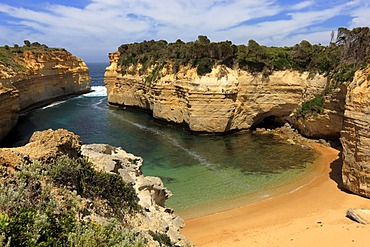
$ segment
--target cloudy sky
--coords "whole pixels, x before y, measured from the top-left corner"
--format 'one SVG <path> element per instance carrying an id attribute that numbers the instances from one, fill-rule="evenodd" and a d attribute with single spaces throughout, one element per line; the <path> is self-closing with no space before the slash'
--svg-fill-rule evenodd
<path id="1" fill-rule="evenodd" d="M 36 41 L 46 44 L 51 47 L 63 47 L 88 62 L 107 62 L 107 53 L 117 50 L 118 45 L 125 43 L 164 39 L 170 42 L 180 39 L 184 41 L 196 40 L 198 35 L 206 35 L 213 41 L 229 40 L 236 44 L 247 43 L 250 38 L 263 45 L 274 46 L 294 45 L 304 39 L 314 43 L 329 44 L 331 31 L 341 27 L 353 28 L 359 26 L 370 26 L 370 0 L 364 0 L 285 0 L 154 0 L 16 0 L 0 0 L 0 45 L 11 45 L 16 44 L 23 45 L 24 40 Z"/>

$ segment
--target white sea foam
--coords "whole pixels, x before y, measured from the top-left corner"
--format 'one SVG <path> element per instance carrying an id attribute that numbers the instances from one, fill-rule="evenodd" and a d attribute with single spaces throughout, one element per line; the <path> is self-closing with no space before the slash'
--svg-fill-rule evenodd
<path id="1" fill-rule="evenodd" d="M 107 91 L 105 86 L 92 86 L 91 88 L 92 92 L 82 95 L 85 97 L 106 97 L 107 95 Z"/>
<path id="2" fill-rule="evenodd" d="M 61 104 L 65 102 L 66 101 L 58 101 L 56 102 L 55 102 L 49 105 L 43 107 L 40 109 L 45 109 L 49 108 L 54 107 Z"/>

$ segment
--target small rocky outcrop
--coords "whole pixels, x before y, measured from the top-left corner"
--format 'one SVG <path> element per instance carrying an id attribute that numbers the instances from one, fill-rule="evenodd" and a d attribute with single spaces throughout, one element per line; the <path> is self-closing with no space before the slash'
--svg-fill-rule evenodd
<path id="1" fill-rule="evenodd" d="M 143 159 L 128 153 L 118 147 L 114 147 L 104 144 L 91 144 L 89 145 L 82 145 L 81 151 L 83 156 L 89 161 L 93 163 L 97 169 L 118 174 L 123 178 L 125 182 L 131 184 L 136 191 L 139 205 L 144 209 L 141 214 L 136 216 L 136 219 L 132 222 L 139 230 L 148 231 L 155 229 L 155 231 L 166 234 L 176 246 L 184 246 L 189 243 L 187 239 L 178 232 L 184 225 L 183 220 L 173 212 L 173 210 L 165 206 L 165 202 L 172 194 L 163 184 L 160 178 L 156 177 L 144 176 L 141 170 Z"/>
<path id="2" fill-rule="evenodd" d="M 343 151 L 342 155 L 343 159 L 343 171 L 342 169 L 343 183 L 345 188 L 357 194 L 370 198 L 370 65 L 366 69 L 356 72 L 355 76 L 352 82 L 348 83 L 347 88 L 348 92 L 347 93 L 345 106 L 343 130 L 341 132 L 341 142 L 343 146 Z"/>
<path id="3" fill-rule="evenodd" d="M 50 129 L 48 130 L 35 132 L 31 137 L 29 143 L 24 146 L 12 148 L 0 148 L 0 165 L 11 169 L 15 169 L 18 166 L 24 163 L 28 163 L 32 161 L 46 162 L 50 162 L 64 155 L 66 155 L 71 158 L 78 158 L 80 155 L 80 150 L 81 146 L 80 137 L 69 131 L 62 129 L 54 130 Z"/>
<path id="4" fill-rule="evenodd" d="M 89 70 L 83 60 L 62 49 L 53 49 L 29 48 L 24 50 L 8 54 L 13 62 L 9 65 L 0 61 L 0 112 L 2 117 L 0 119 L 0 140 L 16 125 L 19 111 L 24 110 L 35 105 L 69 95 L 82 93 L 90 91 L 90 81 Z"/>
<path id="5" fill-rule="evenodd" d="M 233 130 L 247 129 L 258 124 L 268 117 L 273 116 L 279 119 L 286 118 L 304 101 L 323 91 L 327 80 L 324 76 L 318 74 L 310 75 L 311 73 L 286 70 L 282 71 L 274 71 L 267 77 L 262 73 L 252 73 L 238 69 L 232 69 L 222 65 L 214 66 L 211 72 L 202 76 L 198 76 L 196 68 L 184 66 L 180 67 L 178 72 L 173 72 L 170 61 L 159 71 L 153 71 L 149 69 L 147 73 L 155 73 L 161 75 L 148 82 L 149 74 L 140 74 L 141 65 L 132 66 L 123 73 L 118 63 L 120 52 L 110 54 L 110 64 L 105 73 L 105 82 L 107 90 L 109 104 L 133 106 L 151 110 L 155 118 L 178 123 L 186 123 L 192 131 L 207 132 L 217 132 L 221 133 Z"/>

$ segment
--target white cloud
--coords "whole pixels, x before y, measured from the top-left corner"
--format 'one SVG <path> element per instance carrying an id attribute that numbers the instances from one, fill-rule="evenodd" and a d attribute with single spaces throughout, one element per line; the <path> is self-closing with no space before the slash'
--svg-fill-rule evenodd
<path id="1" fill-rule="evenodd" d="M 301 2 L 292 6 L 290 9 L 293 10 L 299 10 L 304 9 L 308 7 L 313 5 L 314 3 L 314 1 L 304 1 L 302 2 Z"/>
<path id="2" fill-rule="evenodd" d="M 354 0 L 349 2 L 328 4 L 317 9 L 318 3 L 312 0 L 301 1 L 291 6 L 285 6 L 283 1 L 273 0 L 262 0 L 258 1 L 250 0 L 164 0 L 160 1 L 146 0 L 91 0 L 83 9 L 64 5 L 48 4 L 43 5 L 38 2 L 39 8 L 35 10 L 16 7 L 0 3 L 0 19 L 2 14 L 13 18 L 4 25 L 0 24 L 1 35 L 0 43 L 19 43 L 26 39 L 43 43 L 53 46 L 64 47 L 87 60 L 100 60 L 105 59 L 108 52 L 116 50 L 120 44 L 137 41 L 156 39 L 163 39 L 174 41 L 179 38 L 185 41 L 194 40 L 199 34 L 206 35 L 215 41 L 226 40 L 231 40 L 235 43 L 245 43 L 251 38 L 269 45 L 287 45 L 300 38 L 311 37 L 310 42 L 322 42 L 328 28 L 319 25 L 336 16 L 350 13 L 352 17 L 351 26 L 364 25 L 369 25 L 369 8 L 363 8 L 365 0 Z"/>
<path id="3" fill-rule="evenodd" d="M 350 24 L 350 28 L 359 27 L 370 26 L 370 6 L 362 6 L 364 7 L 354 10 L 351 14 L 351 15 L 353 18 Z"/>

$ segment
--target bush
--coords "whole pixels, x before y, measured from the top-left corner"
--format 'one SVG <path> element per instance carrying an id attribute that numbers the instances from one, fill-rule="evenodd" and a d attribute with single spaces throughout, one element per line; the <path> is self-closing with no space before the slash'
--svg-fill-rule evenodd
<path id="1" fill-rule="evenodd" d="M 97 247 L 95 246 L 104 247 L 138 247 L 145 246 L 145 240 L 141 237 L 134 233 L 126 229 L 118 222 L 113 220 L 113 221 L 106 223 L 108 224 L 101 225 L 94 223 L 90 222 L 82 224 L 77 225 L 74 232 L 71 232 L 68 237 L 68 241 L 70 246 L 77 247 Z"/>
<path id="2" fill-rule="evenodd" d="M 99 198 L 107 200 L 107 202 L 112 209 L 115 215 L 122 217 L 123 211 L 127 211 L 131 212 L 138 211 L 139 207 L 136 201 L 136 194 L 133 188 L 125 183 L 119 175 L 111 173 L 107 173 L 102 171 L 96 171 L 91 164 L 80 158 L 78 159 L 61 158 L 54 164 L 48 167 L 50 174 L 50 176 L 57 185 L 67 186 L 71 190 L 76 190 L 78 195 L 83 197 L 92 199 Z"/>
<path id="3" fill-rule="evenodd" d="M 54 163 L 48 164 L 34 163 L 21 166 L 16 173 L 9 173 L 6 168 L 0 168 L 0 246 L 107 246 L 144 246 L 145 241 L 141 237 L 122 226 L 125 222 L 124 215 L 139 209 L 136 200 L 136 195 L 132 188 L 124 183 L 121 177 L 115 174 L 100 172 L 94 170 L 91 164 L 82 159 L 70 159 L 66 157 L 58 160 Z M 107 224 L 101 224 L 83 221 L 78 218 L 83 208 L 78 198 L 73 190 L 76 190 L 81 197 L 88 198 L 93 202 L 100 198 L 118 219 Z M 94 212 L 99 215 L 98 211 Z"/>
<path id="4" fill-rule="evenodd" d="M 324 97 L 321 95 L 316 95 L 313 99 L 303 102 L 301 108 L 296 111 L 295 114 L 296 117 L 301 117 L 305 118 L 311 116 L 315 116 L 318 114 L 322 113 L 324 108 Z"/>

